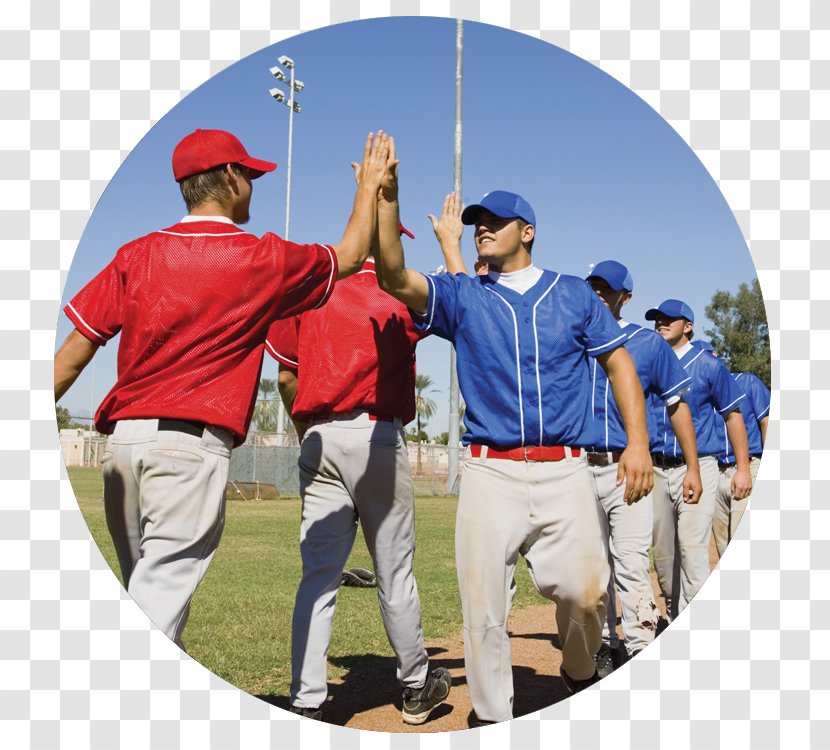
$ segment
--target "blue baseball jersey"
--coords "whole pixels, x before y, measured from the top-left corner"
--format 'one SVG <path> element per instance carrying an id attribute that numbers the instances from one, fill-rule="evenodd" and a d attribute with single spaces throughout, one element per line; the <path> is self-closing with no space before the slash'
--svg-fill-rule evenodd
<path id="1" fill-rule="evenodd" d="M 758 377 L 750 373 L 733 373 L 733 377 L 741 389 L 748 397 L 739 403 L 746 428 L 750 457 L 756 456 L 761 457 L 763 450 L 763 443 L 760 428 L 760 423 L 769 413 L 771 396 L 770 392 Z M 735 455 L 727 435 L 725 422 L 722 422 L 722 450 L 717 457 L 721 463 L 735 463 Z"/>
<path id="2" fill-rule="evenodd" d="M 722 362 L 710 353 L 693 347 L 680 358 L 680 364 L 691 378 L 690 390 L 683 394 L 692 414 L 697 443 L 698 455 L 703 456 L 717 456 L 723 449 L 721 434 L 722 417 L 739 406 L 746 397 Z M 682 458 L 682 452 L 676 436 L 672 429 L 663 401 L 652 396 L 649 401 L 655 431 L 651 437 L 651 452 L 670 457 Z"/>
<path id="3" fill-rule="evenodd" d="M 492 281 L 488 276 L 428 275 L 428 311 L 422 316 L 412 313 L 416 325 L 452 342 L 456 347 L 459 387 L 466 403 L 464 445 L 475 443 L 500 448 L 541 445 L 591 446 L 595 441 L 591 408 L 591 384 L 589 359 L 620 347 L 626 338 L 611 314 L 583 279 L 545 270 L 535 285 L 522 294 Z"/>
<path id="4" fill-rule="evenodd" d="M 662 337 L 654 331 L 632 323 L 628 323 L 620 328 L 625 335 L 625 346 L 634 362 L 641 385 L 647 397 L 653 396 L 662 402 L 689 386 L 691 379 L 681 366 L 675 353 Z M 591 364 L 593 388 L 592 411 L 598 435 L 593 451 L 623 451 L 627 445 L 627 437 L 618 408 L 615 402 L 609 380 L 603 369 L 595 359 Z M 650 424 L 649 435 L 654 432 Z"/>

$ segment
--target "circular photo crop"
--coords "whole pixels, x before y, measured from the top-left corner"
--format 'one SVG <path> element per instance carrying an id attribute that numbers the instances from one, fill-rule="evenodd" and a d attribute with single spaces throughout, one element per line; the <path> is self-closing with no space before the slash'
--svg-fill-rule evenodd
<path id="1" fill-rule="evenodd" d="M 55 391 L 62 452 L 80 509 L 106 561 L 151 621 L 197 661 L 239 689 L 312 720 L 387 732 L 439 732 L 485 726 L 537 711 L 590 687 L 637 656 L 689 605 L 738 532 L 761 461 L 770 408 L 770 352 L 763 298 L 744 238 L 715 182 L 682 138 L 645 101 L 591 64 L 537 38 L 480 23 L 409 17 L 358 21 L 306 33 L 259 51 L 214 76 L 161 118 L 123 163 L 90 218 L 68 275 L 57 332 Z"/>

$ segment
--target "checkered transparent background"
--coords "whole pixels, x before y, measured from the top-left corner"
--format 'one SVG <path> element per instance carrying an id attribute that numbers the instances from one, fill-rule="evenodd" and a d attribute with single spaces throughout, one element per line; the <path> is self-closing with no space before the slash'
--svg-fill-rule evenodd
<path id="1" fill-rule="evenodd" d="M 665 0 L 573 0 L 569 2 L 447 0 L 149 0 L 35 0 L 5 3 L 0 18 L 0 194 L 0 421 L 0 738 L 9 748 L 363 748 L 600 748 L 797 748 L 830 746 L 830 601 L 830 499 L 830 409 L 830 117 L 830 4 L 822 0 Z M 84 224 L 107 181 L 145 132 L 187 92 L 242 56 L 299 32 L 338 22 L 391 14 L 457 16 L 514 28 L 566 48 L 620 79 L 656 108 L 684 137 L 719 183 L 746 236 L 766 297 L 775 362 L 772 425 L 750 512 L 723 561 L 695 600 L 652 649 L 590 691 L 531 716 L 482 730 L 435 735 L 385 735 L 300 720 L 234 689 L 185 656 L 152 626 L 116 582 L 87 533 L 59 456 L 52 397 L 52 358 L 61 288 Z"/>

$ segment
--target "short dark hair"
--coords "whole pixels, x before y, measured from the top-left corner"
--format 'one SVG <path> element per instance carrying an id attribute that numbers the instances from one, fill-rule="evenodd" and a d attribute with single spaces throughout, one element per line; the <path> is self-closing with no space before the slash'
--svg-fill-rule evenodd
<path id="1" fill-rule="evenodd" d="M 192 211 L 196 207 L 209 200 L 214 200 L 223 206 L 227 206 L 229 199 L 225 187 L 224 174 L 226 165 L 224 164 L 202 172 L 192 175 L 179 182 L 181 192 L 188 211 Z M 243 167 L 235 163 L 230 165 L 236 174 L 242 174 Z"/>

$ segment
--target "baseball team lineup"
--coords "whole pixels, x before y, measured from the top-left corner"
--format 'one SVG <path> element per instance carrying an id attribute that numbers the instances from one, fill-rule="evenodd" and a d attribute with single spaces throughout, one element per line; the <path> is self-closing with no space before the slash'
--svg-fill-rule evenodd
<path id="1" fill-rule="evenodd" d="M 279 392 L 301 440 L 299 457 L 301 574 L 292 619 L 290 710 L 306 718 L 326 720 L 327 658 L 338 589 L 360 525 L 375 568 L 380 613 L 395 658 L 402 722 L 420 726 L 451 696 L 453 677 L 427 658 L 415 574 L 415 497 L 403 427 L 414 419 L 417 342 L 431 335 L 454 346 L 466 428 L 455 532 L 455 562 L 463 621 L 464 671 L 472 705 L 471 728 L 513 719 L 513 683 L 508 620 L 515 591 L 514 572 L 521 555 L 538 594 L 556 604 L 556 627 L 562 651 L 560 678 L 571 695 L 587 688 L 640 652 L 686 607 L 710 574 L 710 539 L 722 556 L 746 508 L 763 452 L 771 393 L 754 373 L 730 372 L 708 343 L 695 338 L 695 311 L 681 299 L 669 297 L 645 312 L 646 326 L 625 320 L 624 308 L 634 296 L 635 278 L 621 259 L 608 256 L 582 278 L 535 266 L 533 246 L 546 241 L 530 201 L 497 185 L 466 208 L 453 192 L 430 220 L 448 272 L 425 274 L 407 265 L 400 211 L 396 142 L 383 130 L 368 134 L 355 173 L 352 209 L 339 243 L 298 244 L 268 232 L 259 237 L 245 231 L 254 183 L 277 165 L 249 155 L 240 138 L 224 130 L 198 129 L 180 139 L 172 153 L 172 171 L 188 212 L 179 222 L 129 242 L 63 309 L 74 327 L 55 355 L 55 398 L 58 402 L 105 343 L 119 334 L 117 380 L 94 414 L 97 429 L 108 436 L 103 461 L 105 513 L 125 587 L 151 620 L 181 647 L 192 599 L 223 537 L 230 454 L 248 435 L 265 352 L 279 363 Z M 472 228 L 476 264 L 469 274 L 460 248 L 464 226 Z M 651 555 L 666 613 L 661 616 L 651 579 Z"/>

